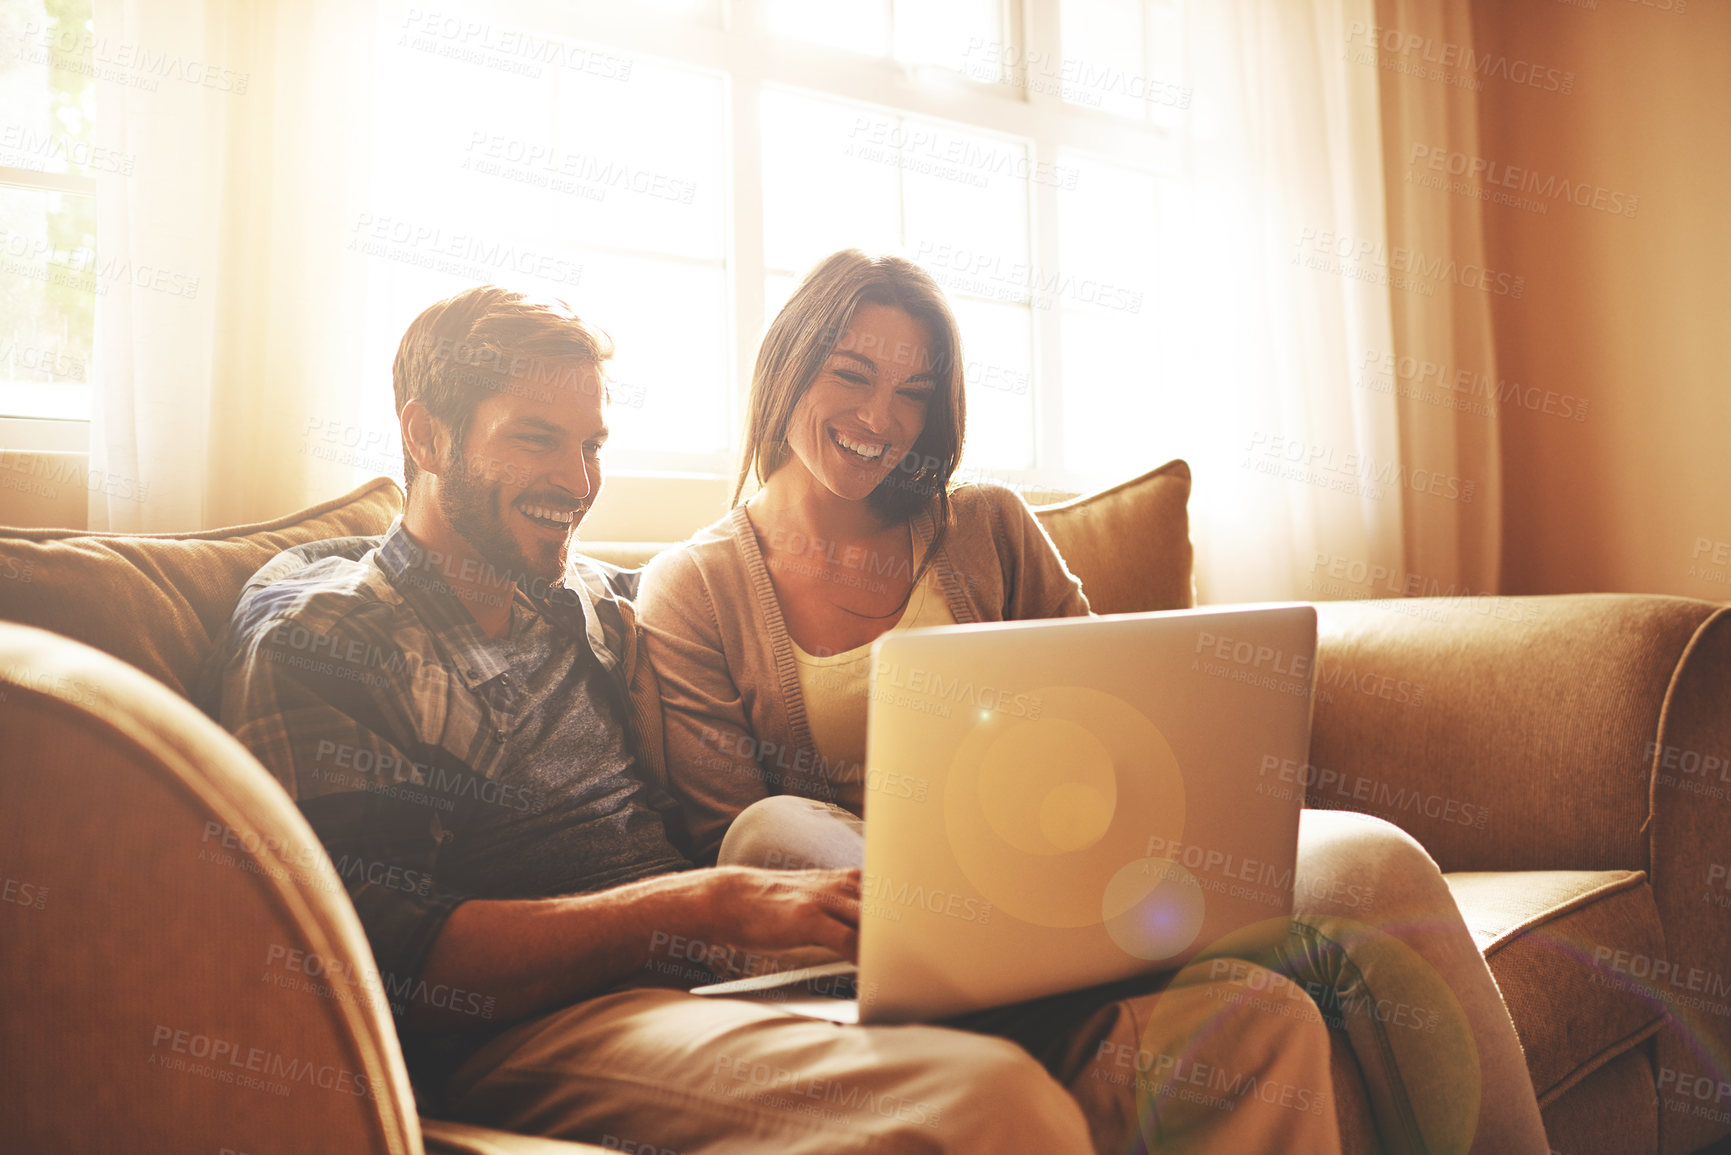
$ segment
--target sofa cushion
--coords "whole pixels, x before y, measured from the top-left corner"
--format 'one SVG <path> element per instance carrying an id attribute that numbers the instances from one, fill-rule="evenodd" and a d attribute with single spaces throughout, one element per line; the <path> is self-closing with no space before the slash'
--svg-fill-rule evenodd
<path id="1" fill-rule="evenodd" d="M 1663 1025 L 1662 1007 L 1640 976 L 1666 953 L 1657 907 L 1644 871 L 1521 871 L 1447 874 L 1446 881 L 1498 985 L 1522 1043 L 1541 1107 L 1550 1105 L 1581 1080 L 1653 1035 Z"/>
<path id="2" fill-rule="evenodd" d="M 1038 508 L 1035 512 L 1073 574 L 1079 579 L 1095 613 L 1118 613 L 1189 608 L 1195 603 L 1192 581 L 1192 548 L 1188 533 L 1187 504 L 1191 486 L 1191 471 L 1184 460 L 1174 460 L 1132 480 L 1061 504 Z"/>
<path id="3" fill-rule="evenodd" d="M 184 534 L 95 534 L 82 531 L 0 529 L 0 618 L 34 625 L 84 642 L 135 665 L 185 696 L 191 693 L 214 636 L 229 618 L 245 580 L 276 553 L 299 544 L 334 537 L 383 534 L 402 507 L 402 492 L 391 478 L 378 478 L 341 497 L 270 522 Z"/>
<path id="4" fill-rule="evenodd" d="M 1081 580 L 1095 613 L 1113 613 L 1188 608 L 1194 605 L 1191 544 L 1188 535 L 1187 505 L 1192 478 L 1186 461 L 1174 460 L 1130 481 L 1059 504 L 1034 508 L 1036 516 L 1053 540 L 1071 572 Z M 663 550 L 678 543 L 597 541 L 581 543 L 578 548 L 586 555 L 626 568 L 639 568 Z"/>

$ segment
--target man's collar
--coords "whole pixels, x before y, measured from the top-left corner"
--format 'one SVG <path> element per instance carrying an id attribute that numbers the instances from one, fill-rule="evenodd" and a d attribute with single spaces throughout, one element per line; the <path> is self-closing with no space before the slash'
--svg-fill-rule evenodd
<path id="1" fill-rule="evenodd" d="M 469 686 L 476 687 L 507 671 L 499 648 L 480 626 L 465 602 L 454 593 L 444 576 L 463 562 L 424 547 L 407 532 L 400 517 L 391 525 L 379 550 L 379 564 L 388 578 L 434 635 L 438 644 L 452 660 L 457 672 Z M 557 625 L 581 632 L 582 608 L 576 593 L 556 586 L 542 591 L 521 590 L 535 609 Z M 511 596 L 511 584 L 500 585 L 496 597 Z"/>

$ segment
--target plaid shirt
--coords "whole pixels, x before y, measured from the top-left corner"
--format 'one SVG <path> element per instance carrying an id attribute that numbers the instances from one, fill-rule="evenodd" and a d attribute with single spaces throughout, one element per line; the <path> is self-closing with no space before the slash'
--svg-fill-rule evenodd
<path id="1" fill-rule="evenodd" d="M 418 545 L 397 520 L 384 537 L 321 541 L 281 553 L 251 577 L 204 671 L 200 696 L 212 713 L 270 770 L 298 804 L 334 862 L 363 925 L 388 992 L 414 991 L 434 941 L 453 909 L 471 896 L 440 888 L 436 868 L 440 849 L 462 835 L 466 817 L 485 804 L 526 809 L 535 802 L 498 781 L 520 695 L 486 634 L 440 575 L 459 563 Z M 636 574 L 574 555 L 563 581 L 540 596 L 518 589 L 518 602 L 582 639 L 611 676 L 650 797 L 676 841 L 678 828 L 660 760 L 659 696 L 647 661 L 639 662 L 634 607 Z"/>

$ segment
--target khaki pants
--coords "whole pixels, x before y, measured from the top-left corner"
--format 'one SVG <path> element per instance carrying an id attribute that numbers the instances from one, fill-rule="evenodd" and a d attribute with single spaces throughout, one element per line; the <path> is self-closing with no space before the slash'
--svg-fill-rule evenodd
<path id="1" fill-rule="evenodd" d="M 1215 958 L 1186 968 L 1175 987 L 1232 979 L 1271 1015 L 1285 1016 L 1315 1005 L 1356 1060 L 1381 1147 L 1390 1153 L 1429 1152 L 1435 1155 L 1540 1155 L 1549 1150 L 1524 1054 L 1503 1000 L 1434 860 L 1409 834 L 1380 818 L 1344 811 L 1304 810 L 1300 823 L 1291 932 L 1279 948 L 1250 956 L 1255 964 Z M 857 816 L 804 798 L 776 796 L 752 805 L 736 819 L 721 847 L 721 861 L 748 866 L 857 866 L 863 855 L 863 826 Z M 1193 1084 L 1163 1091 L 1169 1111 L 1192 1097 Z M 1163 1062 L 1149 1074 L 1184 1078 L 1174 1065 Z M 1155 1023 L 1155 1035 L 1182 1033 L 1177 1026 Z"/>
<path id="2" fill-rule="evenodd" d="M 1056 1155 L 1073 1152 L 1338 1152 L 1338 1129 L 1329 1085 L 1328 1030 L 1308 999 L 1277 1005 L 1257 995 L 1275 977 L 1244 963 L 1231 979 L 1182 974 L 1163 990 L 1106 1001 L 1048 1042 L 1053 1074 L 1014 1042 L 939 1025 L 849 1027 L 795 1017 L 763 1004 L 703 998 L 668 989 L 633 989 L 586 1001 L 512 1028 L 466 1062 L 446 1085 L 446 1113 L 466 1121 L 656 1155 L 697 1153 L 969 1152 Z"/>

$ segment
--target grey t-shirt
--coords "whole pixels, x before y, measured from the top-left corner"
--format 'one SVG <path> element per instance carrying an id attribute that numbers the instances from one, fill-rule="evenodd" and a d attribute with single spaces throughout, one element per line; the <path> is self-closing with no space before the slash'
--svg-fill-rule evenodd
<path id="1" fill-rule="evenodd" d="M 517 602 L 510 636 L 495 642 L 508 669 L 500 688 L 511 700 L 510 753 L 500 774 L 500 804 L 479 804 L 465 829 L 439 856 L 440 885 L 487 898 L 524 898 L 593 891 L 691 866 L 668 840 L 652 789 L 636 775 L 621 715 L 625 707 L 605 670 L 582 640 L 558 629 Z"/>

